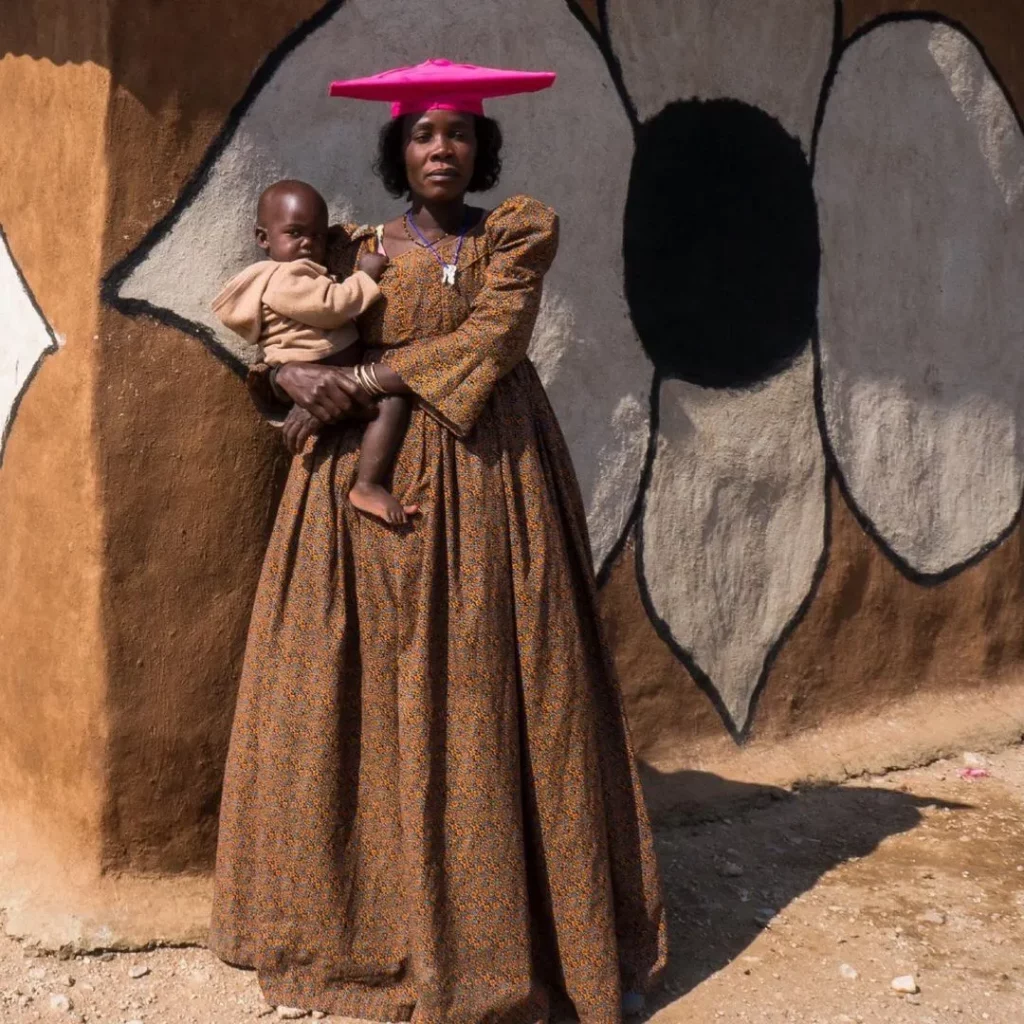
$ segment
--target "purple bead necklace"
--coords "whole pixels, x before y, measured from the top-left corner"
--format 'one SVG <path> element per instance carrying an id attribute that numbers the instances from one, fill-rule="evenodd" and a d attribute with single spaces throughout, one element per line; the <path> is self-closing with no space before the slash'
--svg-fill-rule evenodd
<path id="1" fill-rule="evenodd" d="M 406 222 L 408 226 L 419 238 L 425 248 L 429 250 L 441 266 L 442 282 L 449 286 L 454 286 L 459 258 L 468 226 L 468 216 L 464 216 L 464 225 L 459 235 L 454 257 L 452 262 L 446 262 L 437 251 L 435 247 L 444 239 L 439 239 L 431 244 L 415 223 L 412 217 L 412 210 L 406 212 Z"/>

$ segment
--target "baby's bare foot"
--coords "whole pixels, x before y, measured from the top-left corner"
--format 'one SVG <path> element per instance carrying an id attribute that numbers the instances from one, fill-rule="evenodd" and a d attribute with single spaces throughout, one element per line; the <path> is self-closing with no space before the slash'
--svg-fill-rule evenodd
<path id="1" fill-rule="evenodd" d="M 419 505 L 403 505 L 384 488 L 376 484 L 357 482 L 349 493 L 349 498 L 354 507 L 365 513 L 372 515 L 391 525 L 405 525 L 410 517 L 419 511 Z"/>

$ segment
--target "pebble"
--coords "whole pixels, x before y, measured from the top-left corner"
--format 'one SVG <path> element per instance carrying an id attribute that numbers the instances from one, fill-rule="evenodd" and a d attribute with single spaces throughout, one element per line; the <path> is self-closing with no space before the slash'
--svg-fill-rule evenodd
<path id="1" fill-rule="evenodd" d="M 727 877 L 739 877 L 744 874 L 744 870 L 742 866 L 734 862 L 725 862 L 720 869 L 720 875 Z"/>
<path id="2" fill-rule="evenodd" d="M 768 928 L 776 916 L 776 910 L 769 908 L 761 908 L 755 912 L 753 919 L 755 923 L 762 927 Z"/>
<path id="3" fill-rule="evenodd" d="M 311 1015 L 313 1019 L 321 1019 L 325 1018 L 326 1014 L 321 1011 L 313 1011 Z"/>
<path id="4" fill-rule="evenodd" d="M 986 766 L 987 762 L 983 756 L 973 752 L 965 752 L 963 755 L 963 762 L 965 766 L 975 768 L 982 768 Z"/>
<path id="5" fill-rule="evenodd" d="M 913 975 L 905 975 L 894 978 L 891 983 L 892 990 L 898 993 L 912 995 L 917 994 L 920 990 Z"/>
<path id="6" fill-rule="evenodd" d="M 946 914 L 936 909 L 931 909 L 919 915 L 915 918 L 918 922 L 936 925 L 942 925 L 946 923 Z"/>
<path id="7" fill-rule="evenodd" d="M 848 980 L 856 980 L 859 976 L 858 971 L 851 965 L 847 963 L 842 963 L 839 967 L 839 972 L 842 977 Z"/>
<path id="8" fill-rule="evenodd" d="M 275 1007 L 268 1005 L 262 1005 L 257 1010 L 255 1014 L 256 1017 L 261 1018 L 269 1015 L 275 1013 Z"/>
<path id="9" fill-rule="evenodd" d="M 72 976 L 68 975 L 65 975 L 60 978 L 61 983 L 67 987 L 72 987 L 76 984 L 76 979 Z"/>
<path id="10" fill-rule="evenodd" d="M 150 967 L 143 965 L 138 965 L 131 968 L 128 975 L 133 979 L 139 979 L 144 977 L 150 973 Z"/>
<path id="11" fill-rule="evenodd" d="M 28 977 L 37 981 L 41 981 L 45 979 L 46 973 L 45 969 L 41 967 L 32 967 L 27 972 Z"/>
<path id="12" fill-rule="evenodd" d="M 111 951 L 107 951 L 98 955 L 97 959 L 101 962 L 106 963 L 113 961 L 116 955 Z"/>
<path id="13" fill-rule="evenodd" d="M 49 1004 L 51 1009 L 57 1011 L 66 1013 L 71 1011 L 72 1005 L 67 996 L 61 993 L 54 993 L 49 996 Z"/>
<path id="14" fill-rule="evenodd" d="M 298 1019 L 306 1017 L 308 1015 L 306 1010 L 292 1007 L 278 1006 L 276 1011 L 279 1018 L 284 1019 Z"/>

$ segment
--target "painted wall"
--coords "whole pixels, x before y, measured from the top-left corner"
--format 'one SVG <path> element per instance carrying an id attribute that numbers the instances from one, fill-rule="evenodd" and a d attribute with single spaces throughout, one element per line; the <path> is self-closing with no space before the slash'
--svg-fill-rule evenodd
<path id="1" fill-rule="evenodd" d="M 59 34 L 29 16 L 25 5 L 5 14 L 0 32 L 0 134 L 5 140 L 0 152 L 0 445 L 0 789 L 0 891 L 12 913 L 47 887 L 62 891 L 65 883 L 86 885 L 99 869 L 106 768 L 105 661 L 100 624 L 101 543 L 99 457 L 94 441 L 94 408 L 100 305 L 98 291 L 108 182 L 104 154 L 104 117 L 110 79 L 104 55 L 105 9 L 98 3 L 89 16 L 76 17 L 69 7 Z M 75 39 L 75 46 L 54 45 L 54 35 Z"/>
<path id="2" fill-rule="evenodd" d="M 224 279 L 254 257 L 249 238 L 254 197 L 276 176 L 302 176 L 324 191 L 337 218 L 378 222 L 396 211 L 368 167 L 384 110 L 325 98 L 326 81 L 434 56 L 559 70 L 559 86 L 543 95 L 493 103 L 508 140 L 503 180 L 488 202 L 526 190 L 562 213 L 563 246 L 549 281 L 532 351 L 573 450 L 588 510 L 605 620 L 656 807 L 673 805 L 686 767 L 772 783 L 907 762 L 953 746 L 1024 734 L 1024 641 L 1021 546 L 1024 254 L 1023 12 L 1014 0 L 846 0 L 638 0 L 580 5 L 562 0 L 409 0 L 397 14 L 370 0 L 159 4 L 114 0 L 97 42 L 82 43 L 57 0 L 35 0 L 0 68 L 26 94 L 44 74 L 70 83 L 78 68 L 95 69 L 99 97 L 74 124 L 91 142 L 72 146 L 58 124 L 62 159 L 0 172 L 0 219 L 20 274 L 0 268 L 1 315 L 19 326 L 0 358 L 0 389 L 22 394 L 0 469 L 0 497 L 25 523 L 0 539 L 11 565 L 3 587 L 23 646 L 51 619 L 20 592 L 34 584 L 20 563 L 38 518 L 26 492 L 52 494 L 54 482 L 27 457 L 49 452 L 95 473 L 91 574 L 93 625 L 103 710 L 92 710 L 105 764 L 96 841 L 105 868 L 181 872 L 210 866 L 219 782 L 247 616 L 283 463 L 273 434 L 250 410 L 239 377 L 251 354 L 209 316 L 208 303 Z M 82 420 L 62 413 L 46 433 L 44 409 L 62 408 L 61 366 L 74 367 Z M 76 228 L 94 262 L 70 267 L 82 247 L 57 245 L 62 226 L 93 204 L 95 219 Z M 41 688 L 57 653 L 24 649 L 19 664 Z M 28 106 L 5 118 L 32 140 L 52 109 Z M 29 383 L 23 355 L 52 348 L 54 336 L 67 339 Z M 27 194 L 65 173 L 71 182 L 55 206 Z M 0 752 L 18 749 L 15 723 L 0 727 Z M 94 179 L 70 170 L 99 146 Z M 77 327 L 66 308 L 94 311 Z"/>

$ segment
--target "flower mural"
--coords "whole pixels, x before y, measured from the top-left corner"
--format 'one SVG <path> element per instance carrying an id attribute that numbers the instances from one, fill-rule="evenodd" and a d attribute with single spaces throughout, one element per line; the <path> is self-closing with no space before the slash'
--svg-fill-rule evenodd
<path id="1" fill-rule="evenodd" d="M 618 0 L 599 5 L 596 22 L 563 0 L 482 1 L 456 10 L 430 0 L 405 3 L 400 18 L 368 0 L 334 2 L 285 40 L 260 70 L 177 205 L 106 282 L 106 298 L 125 309 L 161 316 L 199 336 L 221 357 L 240 367 L 252 356 L 212 318 L 208 305 L 220 282 L 251 259 L 252 204 L 267 181 L 283 176 L 305 177 L 327 194 L 338 219 L 392 216 L 368 165 L 384 110 L 327 100 L 325 82 L 437 56 L 559 71 L 559 85 L 548 94 L 493 106 L 508 139 L 501 195 L 526 190 L 560 210 L 563 247 L 549 279 L 532 351 L 569 441 L 586 501 L 596 562 L 606 567 L 635 536 L 638 577 L 651 619 L 715 703 L 732 735 L 742 737 L 774 655 L 806 608 L 827 558 L 828 484 L 834 475 L 862 524 L 904 573 L 924 584 L 942 580 L 983 555 L 1017 522 L 1024 483 L 1024 446 L 1017 443 L 1024 378 L 1015 356 L 1024 299 L 1024 133 L 994 72 L 964 29 L 936 16 L 885 17 L 842 43 L 840 6 L 832 0 Z"/>
<path id="2" fill-rule="evenodd" d="M 41 311 L 15 261 L 5 234 L 0 228 L 0 466 L 19 404 L 44 355 L 57 350 L 56 337 Z"/>

